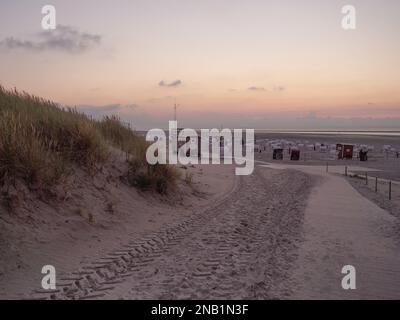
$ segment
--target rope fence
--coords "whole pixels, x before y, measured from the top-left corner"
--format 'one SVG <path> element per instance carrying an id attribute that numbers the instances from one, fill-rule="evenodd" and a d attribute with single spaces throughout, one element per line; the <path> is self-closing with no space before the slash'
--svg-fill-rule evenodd
<path id="1" fill-rule="evenodd" d="M 385 194 L 385 195 L 388 200 L 392 200 L 394 193 L 398 194 L 400 197 L 400 182 L 388 179 L 380 178 L 375 176 L 371 176 L 369 172 L 361 173 L 349 173 L 348 166 L 345 166 L 344 170 L 344 174 L 346 177 L 349 176 L 361 179 L 365 181 L 365 185 L 370 187 L 376 193 L 381 193 Z"/>

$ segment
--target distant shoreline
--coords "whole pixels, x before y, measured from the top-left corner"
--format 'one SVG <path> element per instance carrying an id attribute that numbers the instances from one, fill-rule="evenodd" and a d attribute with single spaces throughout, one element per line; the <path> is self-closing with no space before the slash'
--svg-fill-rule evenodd
<path id="1" fill-rule="evenodd" d="M 339 130 L 335 131 L 331 130 L 312 130 L 308 131 L 304 130 L 267 130 L 262 129 L 254 131 L 257 133 L 261 133 L 284 134 L 309 134 L 322 135 L 320 134 L 329 135 L 364 135 L 371 136 L 369 135 L 378 136 L 400 136 L 400 131 L 395 130 L 381 131 L 370 131 L 364 130 L 366 131 L 360 130 L 355 131 L 343 130 Z"/>
<path id="2" fill-rule="evenodd" d="M 370 130 L 372 131 L 364 130 L 357 130 L 353 131 L 347 130 L 308 130 L 310 131 L 304 130 L 284 130 L 262 129 L 255 129 L 255 134 L 291 134 L 314 135 L 345 135 L 352 136 L 350 135 L 369 136 L 395 137 L 400 136 L 400 130 Z M 144 135 L 148 132 L 145 130 L 138 130 L 137 132 Z"/>

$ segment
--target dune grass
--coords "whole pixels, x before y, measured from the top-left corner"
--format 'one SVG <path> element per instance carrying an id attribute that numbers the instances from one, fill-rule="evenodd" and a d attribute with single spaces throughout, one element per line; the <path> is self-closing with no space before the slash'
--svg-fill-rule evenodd
<path id="1" fill-rule="evenodd" d="M 140 137 L 127 127 L 121 124 L 121 122 L 119 118 L 115 116 L 105 116 L 103 120 L 97 123 L 99 129 L 103 136 L 115 147 L 125 152 L 129 167 L 127 176 L 129 184 L 144 190 L 155 190 L 159 193 L 166 194 L 168 190 L 175 182 L 179 175 L 177 171 L 173 167 L 166 165 L 149 165 L 146 160 L 146 151 L 149 144 L 141 137 Z"/>
<path id="2" fill-rule="evenodd" d="M 122 150 L 126 155 L 126 159 L 129 163 L 128 182 L 143 189 L 154 189 L 161 193 L 165 193 L 169 186 L 173 185 L 176 175 L 174 169 L 168 166 L 148 166 L 145 156 L 147 144 L 144 139 L 122 124 L 118 117 L 114 116 L 106 117 L 100 121 L 94 120 L 74 109 L 68 108 L 61 108 L 53 102 L 22 92 L 14 90 L 7 90 L 0 86 L 0 185 L 11 183 L 17 179 L 24 180 L 29 187 L 33 185 L 47 187 L 59 183 L 62 178 L 72 173 L 73 164 L 82 167 L 92 172 L 107 162 L 110 154 L 111 147 Z M 145 179 L 147 183 L 139 183 Z"/>

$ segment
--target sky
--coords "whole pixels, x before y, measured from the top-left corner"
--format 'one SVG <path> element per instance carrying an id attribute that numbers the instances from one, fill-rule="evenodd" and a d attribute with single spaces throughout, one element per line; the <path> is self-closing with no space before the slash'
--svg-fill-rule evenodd
<path id="1" fill-rule="evenodd" d="M 178 103 L 178 122 L 180 126 L 196 128 L 225 127 L 274 129 L 400 129 L 400 1 L 396 0 L 228 0 L 83 0 L 45 0 L 1 0 L 0 5 L 0 84 L 8 88 L 17 88 L 55 101 L 63 105 L 77 106 L 82 111 L 97 116 L 117 114 L 138 129 L 165 128 L 173 117 L 174 102 Z M 42 6 L 52 4 L 56 9 L 57 29 L 44 31 L 41 26 Z M 341 23 L 344 15 L 341 11 L 344 5 L 353 5 L 356 9 L 356 30 L 344 30 Z"/>

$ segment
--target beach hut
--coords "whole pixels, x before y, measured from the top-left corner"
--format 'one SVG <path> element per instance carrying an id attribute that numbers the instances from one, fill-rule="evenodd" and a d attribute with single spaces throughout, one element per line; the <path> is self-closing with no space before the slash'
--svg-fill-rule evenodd
<path id="1" fill-rule="evenodd" d="M 343 144 L 336 144 L 336 148 L 337 154 L 338 159 L 343 159 Z"/>
<path id="2" fill-rule="evenodd" d="M 309 144 L 306 146 L 308 151 L 314 151 L 315 149 L 315 148 L 314 144 Z"/>
<path id="3" fill-rule="evenodd" d="M 353 147 L 354 149 L 353 145 L 344 145 L 343 148 L 343 158 L 346 159 L 352 159 L 353 157 Z"/>
<path id="4" fill-rule="evenodd" d="M 277 148 L 273 149 L 273 159 L 276 160 L 283 160 L 283 148 Z"/>
<path id="5" fill-rule="evenodd" d="M 359 157 L 360 161 L 367 161 L 368 159 L 368 150 L 362 149 L 359 152 Z"/>
<path id="6" fill-rule="evenodd" d="M 391 145 L 383 145 L 382 151 L 384 152 L 388 151 L 391 147 Z"/>
<path id="7" fill-rule="evenodd" d="M 333 150 L 331 149 L 328 154 L 327 159 L 328 160 L 336 160 L 338 158 L 337 151 L 333 149 Z"/>
<path id="8" fill-rule="evenodd" d="M 300 150 L 297 148 L 293 148 L 291 149 L 290 158 L 292 161 L 296 161 L 300 160 Z"/>

